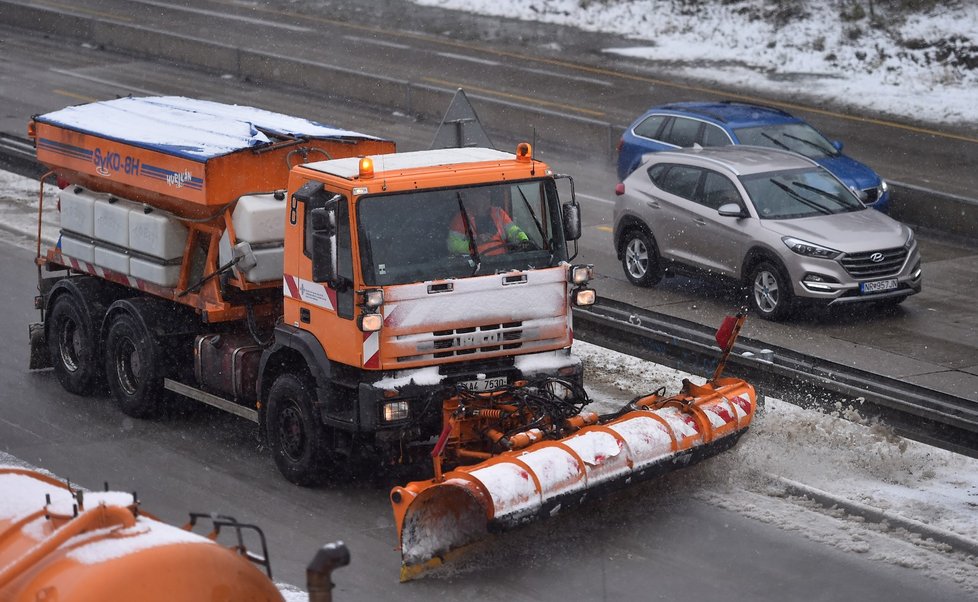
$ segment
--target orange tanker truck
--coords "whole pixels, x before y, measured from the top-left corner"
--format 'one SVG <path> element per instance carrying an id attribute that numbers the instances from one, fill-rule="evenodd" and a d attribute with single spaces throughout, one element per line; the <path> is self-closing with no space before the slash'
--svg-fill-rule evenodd
<path id="1" fill-rule="evenodd" d="M 574 264 L 582 224 L 570 177 L 557 175 L 523 143 L 512 153 L 474 147 L 395 153 L 392 142 L 256 109 L 172 97 L 127 98 L 79 106 L 35 117 L 29 127 L 40 160 L 60 182 L 61 239 L 56 247 L 38 253 L 41 322 L 31 326 L 32 367 L 53 366 L 66 390 L 86 395 L 104 381 L 126 414 L 142 418 L 159 412 L 166 389 L 256 421 L 282 474 L 295 484 L 314 484 L 356 456 L 382 463 L 434 462 L 434 479 L 394 489 L 391 496 L 407 572 L 493 528 L 514 524 L 573 504 L 589 492 L 614 488 L 725 448 L 747 429 L 756 403 L 753 389 L 741 380 L 719 377 L 699 387 L 688 383 L 676 397 L 646 396 L 612 416 L 588 413 L 580 361 L 572 355 L 572 306 L 594 303 L 590 265 Z M 571 196 L 561 203 L 557 184 Z"/>
<path id="2" fill-rule="evenodd" d="M 283 602 L 283 596 L 271 579 L 271 569 L 261 529 L 224 516 L 195 514 L 183 529 L 161 522 L 142 510 L 136 494 L 113 491 L 88 492 L 37 471 L 0 464 L 0 600 L 15 602 L 54 600 L 61 602 L 96 602 L 131 601 L 151 602 L 232 600 L 242 602 Z M 330 602 L 332 594 L 331 570 L 349 563 L 349 552 L 341 542 L 322 546 L 306 570 L 310 602 Z M 208 519 L 214 525 L 207 536 L 193 532 L 194 527 Z M 250 551 L 246 545 L 248 531 L 261 547 L 261 553 Z M 232 533 L 235 544 L 226 547 L 217 542 L 222 533 Z"/>

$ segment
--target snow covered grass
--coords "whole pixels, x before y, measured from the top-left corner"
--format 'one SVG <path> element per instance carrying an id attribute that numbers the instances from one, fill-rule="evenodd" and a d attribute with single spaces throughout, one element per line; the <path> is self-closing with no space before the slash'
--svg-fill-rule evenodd
<path id="1" fill-rule="evenodd" d="M 978 121 L 978 106 L 974 92 L 978 79 L 978 3 L 967 1 L 909 3 L 883 0 L 799 0 L 795 1 L 717 0 L 411 0 L 419 4 L 577 27 L 589 31 L 613 33 L 635 39 L 633 46 L 606 48 L 605 53 L 666 63 L 669 73 L 734 89 L 760 90 L 810 102 L 821 100 L 866 112 L 974 127 Z"/>

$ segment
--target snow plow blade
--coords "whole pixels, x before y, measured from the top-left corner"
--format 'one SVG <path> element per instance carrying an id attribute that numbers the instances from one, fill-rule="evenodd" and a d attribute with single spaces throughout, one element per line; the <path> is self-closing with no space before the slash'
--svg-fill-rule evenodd
<path id="1" fill-rule="evenodd" d="M 450 558 L 453 552 L 491 533 L 551 515 L 593 497 L 678 469 L 732 447 L 747 429 L 757 408 L 754 387 L 737 378 L 718 378 L 700 386 L 684 380 L 681 392 L 668 398 L 653 394 L 637 399 L 615 414 L 599 417 L 591 413 L 594 421 L 561 438 L 534 442 L 521 449 L 502 452 L 474 465 L 461 466 L 442 474 L 436 457 L 436 479 L 414 482 L 392 489 L 391 498 L 402 555 L 401 581 L 407 581 Z"/>

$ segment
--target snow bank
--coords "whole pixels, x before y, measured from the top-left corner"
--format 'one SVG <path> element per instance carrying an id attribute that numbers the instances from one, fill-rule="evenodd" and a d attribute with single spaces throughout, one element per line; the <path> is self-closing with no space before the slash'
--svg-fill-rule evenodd
<path id="1" fill-rule="evenodd" d="M 412 0 L 418 4 L 558 24 L 633 38 L 637 43 L 628 47 L 605 48 L 605 53 L 668 63 L 670 73 L 720 84 L 729 89 L 744 88 L 824 100 L 869 111 L 936 122 L 978 122 L 978 107 L 973 93 L 978 80 L 978 2 L 936 3 L 930 10 L 890 15 L 883 6 L 877 6 L 875 18 L 854 8 L 855 3 L 841 3 L 834 0 L 804 0 L 782 4 L 780 13 L 771 4 L 748 0 L 732 0 L 696 3 L 662 0 Z"/>

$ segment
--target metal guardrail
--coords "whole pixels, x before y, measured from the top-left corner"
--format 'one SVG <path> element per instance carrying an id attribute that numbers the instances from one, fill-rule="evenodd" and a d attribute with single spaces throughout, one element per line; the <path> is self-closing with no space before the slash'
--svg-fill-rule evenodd
<path id="1" fill-rule="evenodd" d="M 962 398 L 824 359 L 814 357 L 741 336 L 728 360 L 728 371 L 751 382 L 760 394 L 776 396 L 805 407 L 835 408 L 837 401 L 856 406 L 861 415 L 878 417 L 902 436 L 978 458 L 978 403 Z M 712 374 L 720 353 L 714 339 L 715 331 L 709 327 L 603 298 L 593 307 L 574 309 L 575 336 L 580 339 L 694 374 Z"/>

